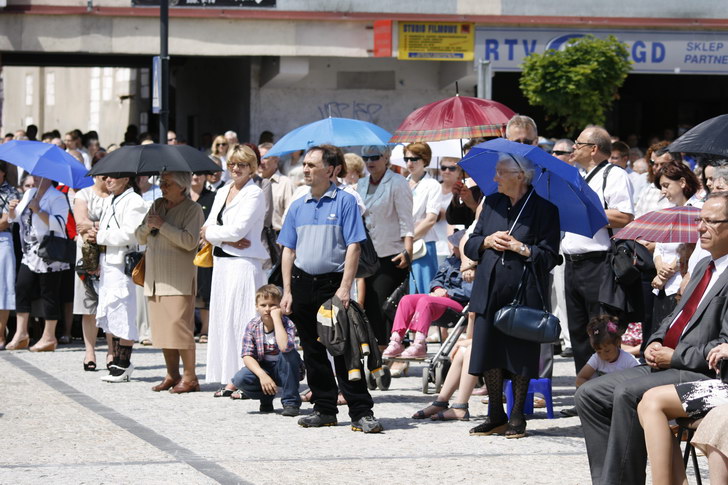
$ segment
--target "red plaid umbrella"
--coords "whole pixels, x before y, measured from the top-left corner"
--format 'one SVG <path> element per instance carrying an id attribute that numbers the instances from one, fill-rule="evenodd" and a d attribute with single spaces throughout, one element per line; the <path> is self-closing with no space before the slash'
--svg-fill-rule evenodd
<path id="1" fill-rule="evenodd" d="M 631 222 L 614 235 L 614 239 L 641 239 L 653 242 L 670 243 L 697 243 L 699 239 L 698 224 L 695 220 L 699 215 L 701 209 L 691 206 L 678 206 L 650 212 Z"/>
<path id="2" fill-rule="evenodd" d="M 390 140 L 391 143 L 426 141 L 434 141 L 480 137 L 504 137 L 506 124 L 515 114 L 512 110 L 500 103 L 490 100 L 456 95 L 456 96 L 435 102 L 419 108 L 410 114 L 398 128 Z"/>

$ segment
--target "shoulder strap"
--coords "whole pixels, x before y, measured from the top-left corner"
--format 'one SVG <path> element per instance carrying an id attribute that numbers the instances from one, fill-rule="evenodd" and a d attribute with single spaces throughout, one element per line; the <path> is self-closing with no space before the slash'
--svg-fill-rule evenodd
<path id="1" fill-rule="evenodd" d="M 615 165 L 607 161 L 603 162 L 608 164 L 603 174 L 602 194 L 604 201 L 604 206 L 605 212 L 608 208 L 606 200 L 605 191 L 607 183 L 607 179 L 610 172 L 615 166 Z M 607 228 L 610 239 L 614 236 L 613 231 L 611 228 Z"/>
<path id="2" fill-rule="evenodd" d="M 587 176 L 585 180 L 588 184 L 591 179 L 603 168 L 609 163 L 608 160 L 606 160 L 602 162 L 594 169 L 593 169 L 591 173 Z"/>

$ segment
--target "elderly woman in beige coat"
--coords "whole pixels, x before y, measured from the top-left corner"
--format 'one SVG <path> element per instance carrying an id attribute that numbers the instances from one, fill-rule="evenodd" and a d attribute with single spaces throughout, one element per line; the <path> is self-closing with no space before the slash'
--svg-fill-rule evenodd
<path id="1" fill-rule="evenodd" d="M 199 383 L 195 372 L 194 311 L 196 288 L 196 268 L 193 263 L 199 240 L 199 232 L 204 221 L 202 208 L 189 198 L 191 174 L 183 172 L 167 172 L 162 174 L 160 185 L 163 197 L 156 200 L 135 233 L 139 243 L 147 245 L 146 252 L 144 295 L 148 298 L 148 305 L 152 342 L 155 347 L 163 349 L 167 372 L 162 382 L 151 389 L 156 392 L 167 390 L 172 393 L 182 393 L 199 391 Z M 180 357 L 183 365 L 183 375 L 179 371 Z"/>

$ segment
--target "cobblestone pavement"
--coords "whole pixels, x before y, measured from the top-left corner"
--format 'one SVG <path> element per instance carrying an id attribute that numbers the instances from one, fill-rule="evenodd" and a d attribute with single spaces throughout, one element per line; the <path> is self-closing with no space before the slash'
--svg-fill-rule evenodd
<path id="1" fill-rule="evenodd" d="M 435 484 L 462 483 L 501 484 L 588 484 L 590 480 L 584 442 L 578 418 L 558 418 L 560 408 L 573 406 L 573 362 L 557 357 L 554 372 L 554 403 L 558 419 L 547 420 L 545 410 L 538 410 L 528 423 L 528 437 L 512 441 L 501 437 L 470 437 L 467 430 L 480 422 L 487 408 L 476 395 L 470 399 L 471 422 L 436 422 L 411 420 L 410 415 L 434 399 L 421 393 L 421 366 L 414 366 L 405 378 L 393 379 L 389 391 L 373 391 L 376 415 L 387 431 L 377 436 L 351 432 L 345 406 L 340 408 L 338 427 L 307 430 L 296 425 L 296 418 L 259 414 L 257 402 L 212 398 L 216 384 L 204 384 L 202 392 L 183 395 L 151 392 L 150 387 L 160 381 L 165 371 L 161 351 L 145 347 L 137 348 L 132 357 L 136 367 L 130 383 L 110 384 L 99 380 L 106 373 L 82 371 L 83 348 L 79 343 L 60 347 L 55 353 L 0 352 L 0 470 L 0 483 L 179 483 L 330 484 L 353 483 L 367 484 L 400 483 Z M 204 374 L 205 345 L 198 345 L 198 374 Z M 106 347 L 99 347 L 98 356 L 102 362 Z M 309 412 L 311 406 L 304 403 L 303 412 Z M 277 398 L 277 413 L 282 409 Z"/>

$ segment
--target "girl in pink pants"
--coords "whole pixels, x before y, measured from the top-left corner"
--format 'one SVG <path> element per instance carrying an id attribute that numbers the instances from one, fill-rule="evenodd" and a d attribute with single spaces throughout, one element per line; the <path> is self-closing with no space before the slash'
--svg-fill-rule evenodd
<path id="1" fill-rule="evenodd" d="M 431 322 L 441 317 L 445 312 L 449 308 L 459 313 L 463 310 L 463 305 L 448 297 L 445 288 L 437 287 L 429 294 L 416 294 L 404 296 L 398 306 L 392 330 L 392 336 L 389 344 L 382 357 L 389 358 L 399 356 L 403 358 L 423 358 L 427 355 L 426 338 Z M 416 333 L 414 342 L 405 350 L 402 344 L 402 340 L 407 330 L 414 330 Z"/>
<path id="2" fill-rule="evenodd" d="M 472 289 L 472 282 L 465 282 L 462 278 L 460 267 L 461 263 L 459 245 L 465 231 L 461 229 L 447 238 L 453 248 L 453 254 L 444 260 L 430 284 L 430 294 L 416 294 L 404 296 L 400 301 L 393 324 L 391 339 L 383 354 L 383 358 L 391 358 L 399 356 L 406 358 L 424 358 L 427 353 L 426 341 L 427 333 L 432 322 L 442 316 L 448 308 L 460 313 L 463 309 L 463 305 L 469 301 Z M 402 344 L 403 338 L 407 330 L 414 330 L 416 333 L 414 342 L 405 350 Z"/>

